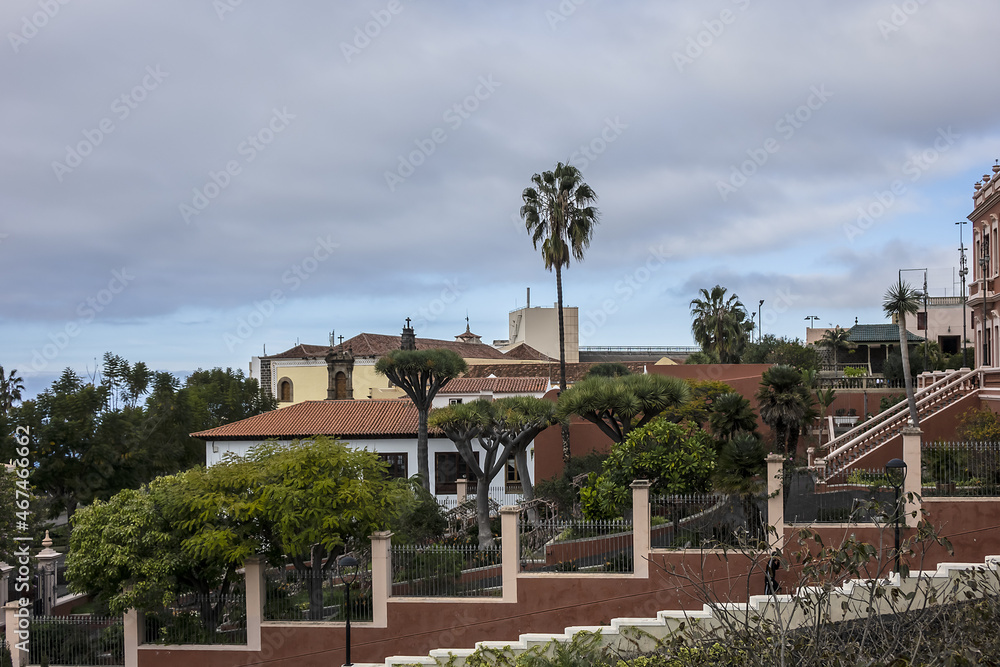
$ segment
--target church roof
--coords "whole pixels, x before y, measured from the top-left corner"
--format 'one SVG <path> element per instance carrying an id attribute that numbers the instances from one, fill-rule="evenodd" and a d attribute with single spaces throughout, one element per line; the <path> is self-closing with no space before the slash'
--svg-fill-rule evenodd
<path id="1" fill-rule="evenodd" d="M 385 400 L 341 400 L 307 401 L 282 408 L 208 430 L 192 433 L 192 437 L 208 440 L 253 440 L 306 438 L 323 435 L 337 437 L 416 437 L 418 424 L 418 413 L 413 403 L 408 398 Z M 441 435 L 432 428 L 431 433 Z"/>
<path id="2" fill-rule="evenodd" d="M 505 358 L 522 360 L 539 361 L 557 361 L 559 360 L 548 356 L 534 348 L 524 343 L 521 343 L 503 353 Z"/>
<path id="3" fill-rule="evenodd" d="M 355 357 L 380 357 L 401 347 L 401 337 L 396 335 L 361 333 L 333 347 L 325 346 L 300 344 L 284 352 L 265 358 L 322 358 L 332 349 L 336 351 L 352 351 Z M 419 338 L 415 339 L 417 350 L 436 349 L 449 349 L 466 359 L 504 359 L 504 354 L 491 346 L 482 343 Z"/>

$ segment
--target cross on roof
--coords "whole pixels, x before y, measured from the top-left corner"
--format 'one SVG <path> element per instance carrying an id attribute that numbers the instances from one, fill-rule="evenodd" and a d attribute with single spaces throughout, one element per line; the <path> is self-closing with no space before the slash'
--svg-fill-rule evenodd
<path id="1" fill-rule="evenodd" d="M 406 319 L 406 323 L 407 327 L 405 328 L 410 328 L 410 326 L 411 318 L 407 317 Z"/>

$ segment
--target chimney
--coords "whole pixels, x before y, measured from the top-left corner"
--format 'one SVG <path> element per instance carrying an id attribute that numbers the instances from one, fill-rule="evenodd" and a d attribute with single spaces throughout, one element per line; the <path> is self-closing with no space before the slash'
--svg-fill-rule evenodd
<path id="1" fill-rule="evenodd" d="M 410 325 L 411 321 L 410 318 L 406 318 L 406 325 L 403 329 L 401 339 L 401 349 L 406 350 L 416 350 L 414 329 Z"/>

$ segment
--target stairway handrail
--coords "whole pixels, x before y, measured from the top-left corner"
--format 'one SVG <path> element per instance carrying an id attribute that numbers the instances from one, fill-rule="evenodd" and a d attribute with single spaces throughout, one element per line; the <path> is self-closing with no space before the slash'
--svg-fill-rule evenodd
<path id="1" fill-rule="evenodd" d="M 875 426 L 882 425 L 889 425 L 896 421 L 908 411 L 907 401 L 905 400 L 856 426 L 846 433 L 827 444 L 828 448 L 838 440 L 846 439 L 850 436 L 855 436 L 827 453 L 824 458 L 828 461 L 848 451 L 861 442 L 868 436 Z M 960 370 L 955 371 L 927 386 L 916 391 L 915 396 L 920 393 L 921 397 L 916 401 L 919 417 L 919 409 L 945 390 L 963 383 L 982 372 L 978 369 L 972 369 L 964 373 Z"/>

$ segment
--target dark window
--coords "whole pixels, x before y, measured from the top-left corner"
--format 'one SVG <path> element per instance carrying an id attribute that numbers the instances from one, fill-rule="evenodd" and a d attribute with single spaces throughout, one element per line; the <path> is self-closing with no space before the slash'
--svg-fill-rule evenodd
<path id="1" fill-rule="evenodd" d="M 517 468 L 515 459 L 512 458 L 507 460 L 505 475 L 505 487 L 508 492 L 520 493 L 522 490 L 521 482 Z"/>
<path id="2" fill-rule="evenodd" d="M 463 404 L 463 399 L 461 398 L 452 398 L 450 399 L 449 400 L 449 405 Z"/>
<path id="3" fill-rule="evenodd" d="M 293 394 L 292 391 L 292 382 L 286 378 L 284 378 L 278 382 L 278 402 L 291 402 Z"/>
<path id="4" fill-rule="evenodd" d="M 347 399 L 347 376 L 342 372 L 338 372 L 335 377 L 335 399 L 340 400 Z"/>
<path id="5" fill-rule="evenodd" d="M 389 464 L 388 472 L 390 477 L 394 479 L 404 479 L 408 478 L 408 458 L 406 453 L 378 453 L 379 458 Z"/>
<path id="6" fill-rule="evenodd" d="M 961 337 L 956 335 L 943 335 L 938 337 L 938 342 L 943 354 L 957 354 L 960 350 L 960 341 Z"/>
<path id="7" fill-rule="evenodd" d="M 917 312 L 917 330 L 927 330 L 927 312 Z"/>
<path id="8" fill-rule="evenodd" d="M 468 467 L 463 457 L 457 452 L 435 453 L 435 493 L 439 495 L 444 494 L 457 494 L 457 479 L 462 478 L 470 479 Z M 479 461 L 479 453 L 475 452 L 476 460 Z"/>

